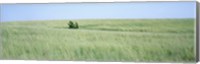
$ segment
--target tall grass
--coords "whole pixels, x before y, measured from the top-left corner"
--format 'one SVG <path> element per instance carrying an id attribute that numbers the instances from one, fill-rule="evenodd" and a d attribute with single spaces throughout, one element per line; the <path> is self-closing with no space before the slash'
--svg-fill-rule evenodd
<path id="1" fill-rule="evenodd" d="M 194 44 L 195 40 L 194 36 L 195 32 L 194 27 L 195 24 L 194 19 L 135 19 L 106 19 L 102 20 L 72 20 L 79 23 L 79 29 L 68 29 L 66 20 L 51 21 L 47 21 L 13 22 L 3 22 L 1 26 L 2 32 L 2 43 L 3 47 L 2 54 L 2 59 L 9 59 L 46 60 L 79 60 L 100 61 L 143 61 L 148 62 L 146 61 L 159 62 L 191 62 L 195 61 L 195 55 Z"/>

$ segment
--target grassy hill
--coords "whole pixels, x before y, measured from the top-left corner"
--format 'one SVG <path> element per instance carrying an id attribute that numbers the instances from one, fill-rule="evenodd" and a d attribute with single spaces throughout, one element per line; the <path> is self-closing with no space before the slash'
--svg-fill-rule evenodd
<path id="1" fill-rule="evenodd" d="M 191 62 L 195 61 L 195 37 L 194 39 L 195 30 L 194 29 L 195 23 L 194 19 L 98 19 L 94 20 L 71 20 L 79 23 L 79 29 L 68 29 L 68 20 L 36 21 L 31 21 L 25 22 L 27 21 L 17 22 L 1 22 L 1 40 L 2 46 L 1 59 L 12 59 L 35 60 L 77 60 L 100 61 L 139 61 L 166 62 L 170 61 L 171 62 Z"/>

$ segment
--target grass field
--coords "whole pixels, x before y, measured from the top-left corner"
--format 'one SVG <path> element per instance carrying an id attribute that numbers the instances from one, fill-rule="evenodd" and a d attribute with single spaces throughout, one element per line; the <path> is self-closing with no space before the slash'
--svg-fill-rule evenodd
<path id="1" fill-rule="evenodd" d="M 99 61 L 136 61 L 149 62 L 147 61 L 154 62 L 191 62 L 195 61 L 195 30 L 195 23 L 194 19 L 98 19 L 94 20 L 71 20 L 78 22 L 80 29 L 68 29 L 68 20 L 60 20 L 38 21 L 33 21 L 25 22 L 27 21 L 19 22 L 1 22 L 1 42 L 2 46 L 1 59 L 12 59 L 35 60 L 76 60 Z"/>

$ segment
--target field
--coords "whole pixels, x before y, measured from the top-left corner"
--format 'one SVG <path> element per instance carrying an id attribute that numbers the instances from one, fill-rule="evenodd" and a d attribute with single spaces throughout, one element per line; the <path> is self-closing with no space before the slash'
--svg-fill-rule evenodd
<path id="1" fill-rule="evenodd" d="M 83 20 L 71 20 L 79 23 L 79 29 L 69 29 L 67 24 L 69 20 L 58 20 L 36 21 L 31 21 L 25 22 L 27 21 L 13 22 L 1 22 L 1 50 L 2 50 L 1 54 L 1 59 L 7 59 L 40 60 L 63 60 L 72 61 L 70 60 L 77 61 L 117 61 L 154 62 L 195 62 L 195 33 L 195 23 L 194 19 L 98 19 L 94 20 L 90 19 L 91 20 L 87 19 Z"/>

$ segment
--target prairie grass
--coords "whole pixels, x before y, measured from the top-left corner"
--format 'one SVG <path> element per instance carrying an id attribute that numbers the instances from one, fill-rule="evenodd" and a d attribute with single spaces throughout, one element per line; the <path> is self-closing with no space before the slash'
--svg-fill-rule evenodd
<path id="1" fill-rule="evenodd" d="M 94 20 L 90 19 L 91 20 L 71 20 L 79 23 L 79 29 L 68 29 L 68 20 L 36 21 L 11 22 L 2 22 L 1 25 L 1 45 L 2 43 L 1 59 L 13 59 L 34 60 L 71 60 L 76 61 L 80 60 L 93 61 L 124 61 L 157 62 L 195 62 L 195 32 L 194 27 L 195 23 L 194 19 L 98 19 Z"/>

